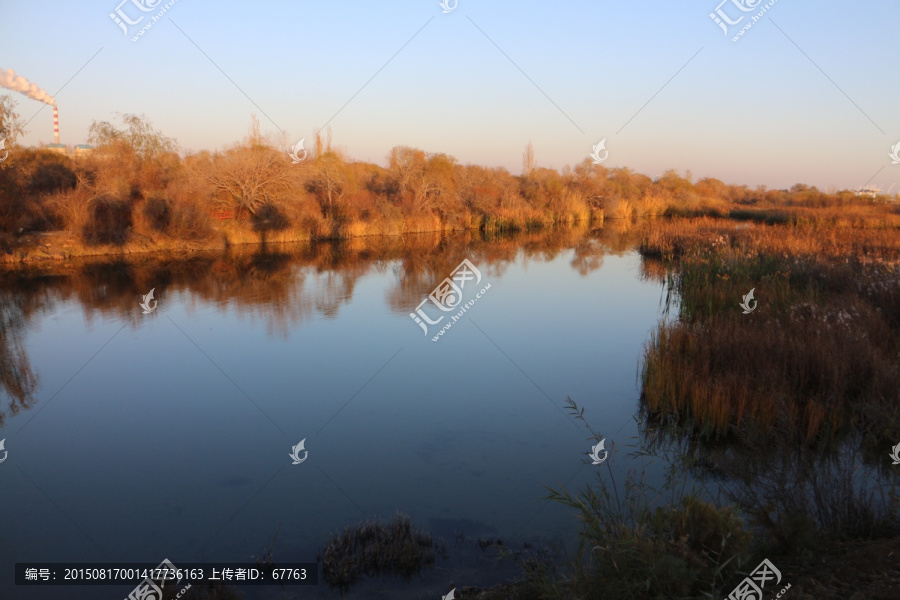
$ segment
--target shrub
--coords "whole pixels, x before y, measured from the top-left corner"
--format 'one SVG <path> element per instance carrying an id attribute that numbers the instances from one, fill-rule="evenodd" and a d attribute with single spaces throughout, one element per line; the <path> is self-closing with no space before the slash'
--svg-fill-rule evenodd
<path id="1" fill-rule="evenodd" d="M 75 173 L 65 165 L 57 162 L 42 163 L 37 167 L 32 175 L 28 185 L 28 191 L 33 194 L 41 194 L 52 193 L 64 190 L 72 189 L 76 186 L 77 180 Z"/>
<path id="2" fill-rule="evenodd" d="M 751 537 L 733 507 L 717 507 L 701 499 L 696 492 L 683 493 L 688 465 L 672 464 L 664 488 L 660 491 L 646 482 L 643 472 L 629 471 L 624 487 L 624 498 L 620 499 L 610 462 L 606 462 L 611 479 L 609 485 L 598 472 L 597 485 L 584 487 L 576 496 L 565 490 L 549 490 L 548 498 L 576 510 L 581 524 L 579 530 L 579 552 L 574 563 L 570 585 L 576 597 L 607 598 L 630 600 L 697 596 L 704 592 L 715 594 L 749 556 Z M 568 408 L 576 419 L 584 420 L 583 413 L 570 398 Z M 669 503 L 659 504 L 659 499 L 669 497 Z M 638 455 L 650 454 L 642 448 Z"/>
<path id="3" fill-rule="evenodd" d="M 144 202 L 141 211 L 142 215 L 146 220 L 150 228 L 159 232 L 166 232 L 171 222 L 171 202 L 164 198 L 156 196 L 152 196 Z"/>
<path id="4" fill-rule="evenodd" d="M 122 245 L 126 242 L 132 228 L 132 207 L 130 202 L 104 196 L 100 196 L 90 201 L 88 205 L 88 218 L 82 229 L 83 240 L 90 245 L 108 244 Z"/>
<path id="5" fill-rule="evenodd" d="M 579 597 L 605 597 L 626 600 L 696 596 L 705 591 L 716 592 L 749 556 L 751 537 L 733 507 L 718 508 L 692 494 L 682 497 L 681 502 L 653 508 L 651 498 L 657 497 L 656 491 L 631 474 L 625 488 L 629 490 L 621 507 L 613 500 L 604 481 L 598 477 L 599 486 L 584 488 L 577 497 L 565 491 L 552 491 L 548 497 L 577 510 L 581 524 L 579 531 L 581 555 L 576 562 L 571 584 Z"/>
<path id="6" fill-rule="evenodd" d="M 270 231 L 281 231 L 285 229 L 289 226 L 289 220 L 283 211 L 277 206 L 271 203 L 266 203 L 261 206 L 251 215 L 250 219 L 254 230 L 263 234 Z"/>
<path id="7" fill-rule="evenodd" d="M 168 234 L 177 239 L 198 240 L 207 239 L 211 236 L 213 231 L 210 221 L 208 210 L 201 202 L 194 200 L 177 200 L 172 203 L 170 221 L 168 229 Z"/>

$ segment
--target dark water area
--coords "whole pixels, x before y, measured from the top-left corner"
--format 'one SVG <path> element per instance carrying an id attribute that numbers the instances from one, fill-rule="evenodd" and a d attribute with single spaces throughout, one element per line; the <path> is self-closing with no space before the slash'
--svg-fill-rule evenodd
<path id="1" fill-rule="evenodd" d="M 482 547 L 499 539 L 509 550 L 542 553 L 561 559 L 576 546 L 576 517 L 559 504 L 546 501 L 547 486 L 576 490 L 596 479 L 599 467 L 589 463 L 590 433 L 564 409 L 568 397 L 575 400 L 612 450 L 606 469 L 624 481 L 626 472 L 639 466 L 653 482 L 663 480 L 663 467 L 631 456 L 622 449 L 640 435 L 639 363 L 651 331 L 668 316 L 664 269 L 635 252 L 636 232 L 624 226 L 578 227 L 486 239 L 476 233 L 410 236 L 294 246 L 238 247 L 227 253 L 92 260 L 0 273 L 0 436 L 9 455 L 0 465 L 0 598 L 125 598 L 132 587 L 15 587 L 12 566 L 18 562 L 254 562 L 271 546 L 276 562 L 315 562 L 332 533 L 367 519 L 390 520 L 400 511 L 447 548 L 434 566 L 411 580 L 373 579 L 356 586 L 349 597 L 438 598 L 453 586 L 496 584 L 516 576 L 516 566 Z M 322 581 L 316 588 L 243 588 L 247 598 L 340 597 Z M 449 293 L 439 297 L 455 310 L 444 312 L 427 297 L 437 288 Z M 423 326 L 409 315 L 428 316 Z"/>
<path id="2" fill-rule="evenodd" d="M 90 261 L 38 270 L 9 270 L 0 275 L 2 318 L 2 395 L 0 430 L 9 457 L 0 467 L 4 514 L 0 596 L 22 598 L 125 597 L 117 588 L 14 588 L 11 572 L 14 562 L 161 562 L 252 561 L 265 551 L 277 530 L 274 559 L 289 562 L 315 561 L 330 533 L 369 518 L 391 519 L 399 510 L 449 548 L 442 568 L 425 575 L 446 594 L 445 579 L 468 585 L 502 580 L 509 568 L 483 560 L 477 539 L 500 539 L 509 544 L 571 545 L 575 533 L 573 516 L 542 499 L 546 485 L 580 486 L 591 479 L 596 468 L 585 465 L 589 433 L 562 410 L 567 397 L 578 399 L 610 442 L 635 434 L 636 368 L 644 341 L 659 317 L 660 285 L 648 281 L 626 231 L 573 229 L 485 240 L 476 235 L 414 236 L 295 247 L 242 247 L 225 254 Z M 409 315 L 465 258 L 477 268 L 488 291 L 435 343 Z M 303 439 L 308 458 L 296 466 L 288 454 Z M 139 304 L 152 287 L 157 308 L 146 315 Z M 325 583 L 302 594 L 331 593 Z"/>

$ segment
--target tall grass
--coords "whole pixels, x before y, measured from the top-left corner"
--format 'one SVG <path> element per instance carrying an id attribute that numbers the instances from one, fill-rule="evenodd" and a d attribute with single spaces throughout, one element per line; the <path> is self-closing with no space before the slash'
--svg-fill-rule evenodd
<path id="1" fill-rule="evenodd" d="M 543 582 L 549 598 L 613 598 L 625 600 L 660 598 L 693 598 L 705 593 L 713 597 L 747 560 L 750 554 L 751 535 L 745 528 L 734 507 L 718 507 L 702 498 L 697 488 L 687 489 L 686 465 L 672 462 L 662 488 L 651 485 L 646 478 L 645 463 L 639 469 L 629 469 L 620 491 L 615 480 L 612 463 L 616 458 L 614 452 L 605 462 L 605 476 L 598 473 L 596 483 L 573 493 L 563 489 L 549 489 L 548 498 L 575 510 L 579 523 L 579 545 L 569 576 L 550 588 Z M 568 407 L 573 416 L 584 421 L 583 411 L 570 398 Z M 640 448 L 634 455 L 646 459 L 650 454 Z M 590 439 L 600 438 L 596 433 Z"/>
<path id="2" fill-rule="evenodd" d="M 655 228 L 643 238 L 642 250 L 652 256 L 682 256 L 673 279 L 682 307 L 679 322 L 656 329 L 646 349 L 642 372 L 642 400 L 652 413 L 690 419 L 701 431 L 719 437 L 756 422 L 768 427 L 782 420 L 799 439 L 830 443 L 837 432 L 887 425 L 883 420 L 873 424 L 867 414 L 882 413 L 900 402 L 900 232 L 862 230 L 868 239 L 839 229 L 828 235 L 811 236 L 805 227 L 757 228 L 741 231 L 706 220 L 690 225 L 683 223 Z M 753 288 L 759 308 L 744 316 L 738 303 Z"/>
<path id="3" fill-rule="evenodd" d="M 834 536 L 868 536 L 893 530 L 900 518 L 895 479 L 884 471 L 891 440 L 900 439 L 900 230 L 887 226 L 877 217 L 849 224 L 827 217 L 793 224 L 736 226 L 733 222 L 705 218 L 661 223 L 645 234 L 640 247 L 645 256 L 669 260 L 669 279 L 678 297 L 679 318 L 657 326 L 646 346 L 641 371 L 641 406 L 645 422 L 689 441 L 689 451 L 703 458 L 711 471 L 732 477 L 733 499 L 780 542 Z M 757 309 L 745 315 L 738 303 L 754 288 Z"/>
<path id="4" fill-rule="evenodd" d="M 741 507 L 762 534 L 761 543 L 778 552 L 797 554 L 808 553 L 826 538 L 863 538 L 890 537 L 900 534 L 900 476 L 864 456 L 861 436 L 855 436 L 836 446 L 829 452 L 811 451 L 791 445 L 786 437 L 766 436 L 758 439 L 755 456 L 745 451 L 742 459 L 719 464 L 733 476 L 724 490 L 727 497 Z"/>

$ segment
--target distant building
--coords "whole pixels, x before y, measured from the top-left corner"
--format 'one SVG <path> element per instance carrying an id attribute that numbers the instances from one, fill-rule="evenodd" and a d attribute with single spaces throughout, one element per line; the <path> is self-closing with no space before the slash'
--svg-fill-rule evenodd
<path id="1" fill-rule="evenodd" d="M 88 144 L 80 144 L 70 147 L 60 143 L 46 144 L 43 149 L 70 157 L 82 157 L 93 153 L 94 147 Z"/>
<path id="2" fill-rule="evenodd" d="M 855 195 L 858 196 L 874 198 L 882 193 L 880 188 L 874 187 L 867 187 L 865 188 L 860 188 L 855 191 Z"/>
<path id="3" fill-rule="evenodd" d="M 61 154 L 65 155 L 69 154 L 66 145 L 58 143 L 51 144 L 47 144 L 44 149 Z"/>

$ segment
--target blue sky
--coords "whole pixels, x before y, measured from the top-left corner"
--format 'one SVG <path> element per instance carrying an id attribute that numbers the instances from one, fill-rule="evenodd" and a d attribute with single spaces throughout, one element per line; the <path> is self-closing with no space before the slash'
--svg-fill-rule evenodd
<path id="1" fill-rule="evenodd" d="M 654 177 L 669 168 L 740 184 L 788 187 L 797 181 L 827 187 L 857 187 L 869 182 L 900 192 L 900 165 L 892 165 L 887 153 L 900 139 L 900 61 L 897 56 L 900 3 L 889 0 L 857 2 L 779 0 L 735 44 L 708 16 L 720 1 L 676 2 L 613 0 L 574 0 L 566 3 L 458 0 L 456 9 L 444 15 L 437 0 L 344 2 L 210 2 L 179 0 L 135 43 L 109 17 L 121 0 L 16 2 L 0 4 L 0 68 L 11 68 L 57 97 L 62 143 L 84 143 L 91 120 L 111 120 L 117 112 L 144 114 L 185 151 L 223 148 L 245 137 L 252 113 L 258 116 L 264 131 L 284 136 L 287 146 L 305 137 L 309 149 L 313 131 L 330 120 L 335 143 L 352 158 L 384 164 L 391 147 L 402 144 L 454 155 L 460 162 L 504 167 L 519 174 L 523 147 L 532 140 L 539 165 L 558 169 L 581 162 L 600 139 L 607 138 L 608 167 L 627 166 Z M 51 111 L 14 91 L 19 113 L 29 122 L 23 144 L 52 142 Z M 733 19 L 742 14 L 729 0 L 721 9 Z M 133 19 L 142 14 L 128 1 L 121 9 Z"/>

